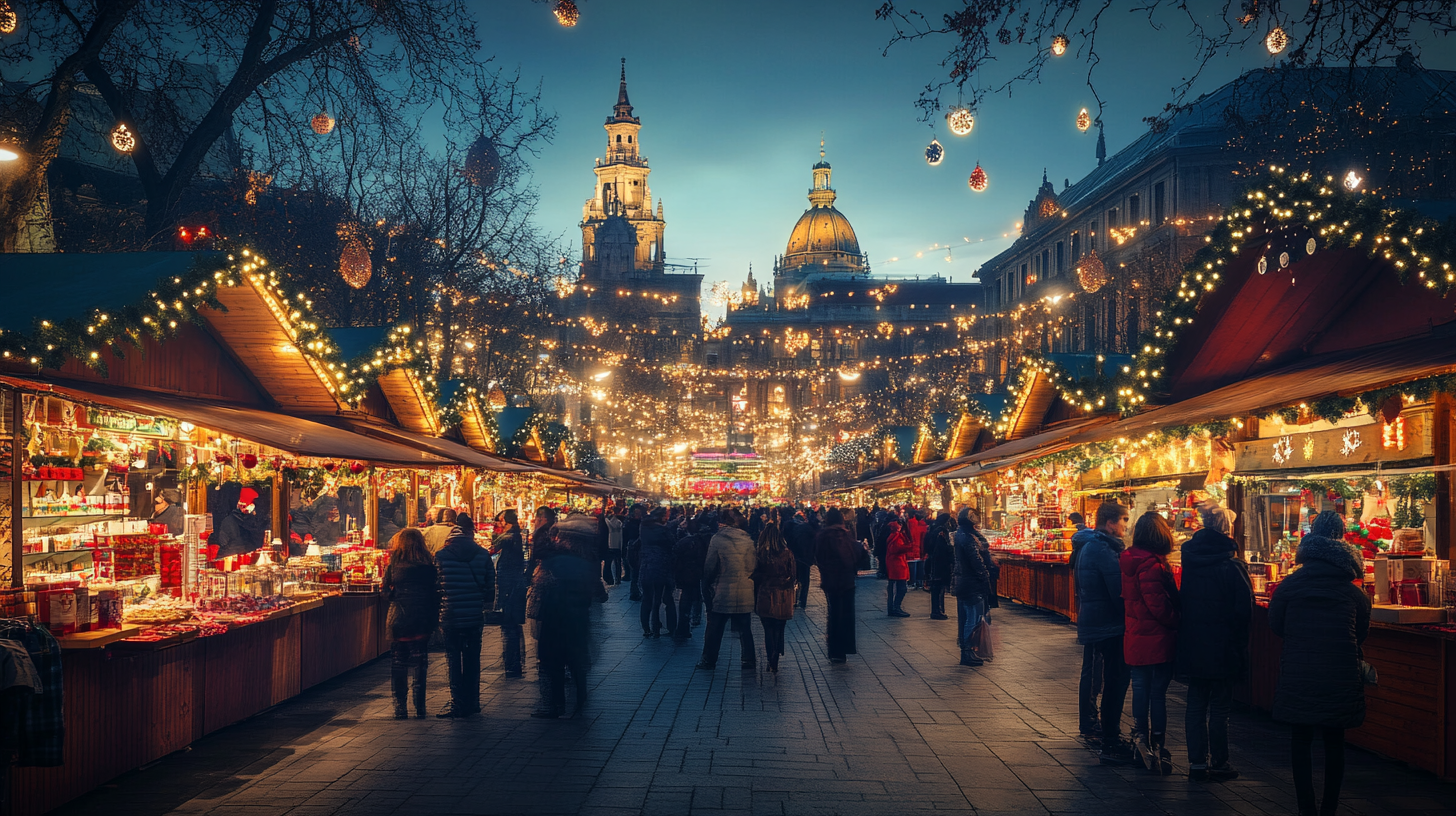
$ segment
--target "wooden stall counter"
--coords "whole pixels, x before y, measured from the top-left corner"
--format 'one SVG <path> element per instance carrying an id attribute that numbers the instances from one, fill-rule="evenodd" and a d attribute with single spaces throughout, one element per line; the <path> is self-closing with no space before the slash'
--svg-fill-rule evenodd
<path id="1" fill-rule="evenodd" d="M 1076 620 L 1075 596 L 1073 590 L 1072 572 L 1067 562 L 1041 560 L 1019 555 L 1002 555 L 992 552 L 1000 567 L 999 581 L 996 587 L 998 596 L 1014 600 L 1034 608 L 1047 610 Z"/>
<path id="2" fill-rule="evenodd" d="M 1378 670 L 1379 684 L 1365 687 L 1367 711 L 1363 726 L 1347 732 L 1347 740 L 1352 744 L 1429 771 L 1445 778 L 1456 778 L 1456 633 L 1374 622 L 1363 648 L 1365 659 Z M 1251 627 L 1250 650 L 1251 669 L 1249 681 L 1237 689 L 1234 698 L 1266 712 L 1271 710 L 1278 673 L 1282 641 L 1269 628 L 1267 607 L 1255 606 Z"/>

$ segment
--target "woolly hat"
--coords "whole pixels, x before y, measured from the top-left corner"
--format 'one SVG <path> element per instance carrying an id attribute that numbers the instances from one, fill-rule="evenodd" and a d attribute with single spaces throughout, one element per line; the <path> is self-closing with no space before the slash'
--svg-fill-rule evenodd
<path id="1" fill-rule="evenodd" d="M 249 487 L 243 487 L 240 492 L 238 503 L 243 506 L 255 504 L 259 494 L 256 489 Z"/>
<path id="2" fill-rule="evenodd" d="M 1322 511 L 1311 521 L 1310 534 L 1336 540 L 1343 539 L 1346 527 L 1343 517 L 1333 511 Z"/>

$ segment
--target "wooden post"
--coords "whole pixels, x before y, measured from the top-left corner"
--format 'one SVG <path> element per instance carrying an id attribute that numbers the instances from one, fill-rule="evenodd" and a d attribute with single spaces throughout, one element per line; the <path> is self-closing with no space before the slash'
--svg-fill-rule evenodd
<path id="1" fill-rule="evenodd" d="M 12 409 L 10 420 L 12 435 L 10 494 L 11 532 L 11 587 L 24 588 L 23 536 L 22 475 L 25 447 L 23 440 L 23 397 L 19 390 L 11 390 Z"/>
<path id="2" fill-rule="evenodd" d="M 373 539 L 375 547 L 381 547 L 385 544 L 380 540 L 379 495 L 378 477 L 375 468 L 371 466 L 368 473 L 365 500 L 365 519 L 369 533 L 369 537 Z"/>
<path id="3" fill-rule="evenodd" d="M 477 520 L 475 497 L 475 487 L 476 473 L 473 468 L 463 468 L 463 475 L 461 481 L 461 487 L 464 494 L 464 502 L 468 512 L 473 520 Z"/>
<path id="4" fill-rule="evenodd" d="M 416 526 L 418 522 L 419 474 L 419 470 L 411 470 L 410 474 L 409 487 L 410 493 L 406 510 L 406 516 L 407 526 L 412 527 Z"/>
<path id="5" fill-rule="evenodd" d="M 290 536 L 287 526 L 289 511 L 288 503 L 291 499 L 291 488 L 284 485 L 284 481 L 281 476 L 276 474 L 271 478 L 272 512 L 271 527 L 273 536 L 282 542 L 284 557 L 291 551 Z M 272 542 L 268 541 L 265 546 L 271 546 Z"/>
<path id="6" fill-rule="evenodd" d="M 1436 488 L 1434 500 L 1436 517 L 1434 550 L 1437 560 L 1447 560 L 1451 558 L 1451 542 L 1456 530 L 1456 497 L 1453 493 L 1453 473 L 1449 470 L 1439 470 L 1435 472 Z M 1435 396 L 1433 418 L 1433 449 L 1435 466 L 1450 465 L 1453 461 L 1453 406 L 1456 402 L 1451 394 L 1439 393 Z"/>

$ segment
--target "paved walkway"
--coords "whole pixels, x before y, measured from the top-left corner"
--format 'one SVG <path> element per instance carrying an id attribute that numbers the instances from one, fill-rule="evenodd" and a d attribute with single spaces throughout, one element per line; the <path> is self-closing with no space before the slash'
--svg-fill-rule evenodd
<path id="1" fill-rule="evenodd" d="M 694 671 L 702 629 L 689 646 L 641 638 L 636 606 L 620 586 L 596 613 L 592 698 L 587 718 L 544 722 L 527 717 L 535 700 L 535 682 L 501 680 L 499 659 L 487 659 L 483 717 L 460 721 L 390 719 L 387 659 L 373 663 L 73 802 L 63 815 L 197 814 L 249 816 L 347 814 L 890 814 L 926 811 L 987 814 L 1292 814 L 1284 731 L 1261 714 L 1235 714 L 1233 761 L 1246 775 L 1232 784 L 1197 784 L 1132 769 L 1104 767 L 1075 740 L 1075 686 L 1080 658 L 1072 627 L 1061 619 L 1012 606 L 995 615 L 1004 641 L 996 660 L 982 669 L 958 668 L 951 622 L 928 620 L 928 593 L 911 592 L 905 605 L 916 617 L 890 620 L 883 615 L 883 582 L 859 580 L 859 654 L 844 665 L 829 665 L 823 647 L 824 607 L 816 585 L 808 612 L 791 621 L 779 676 L 739 670 L 736 639 L 728 637 L 716 672 Z M 1456 786 L 1351 748 L 1342 814 L 1450 814 L 1456 804 Z M 1181 700 L 1170 704 L 1175 758 L 1182 764 Z M 443 660 L 435 659 L 433 700 L 444 702 Z M 499 639 L 488 629 L 486 655 L 499 655 Z"/>

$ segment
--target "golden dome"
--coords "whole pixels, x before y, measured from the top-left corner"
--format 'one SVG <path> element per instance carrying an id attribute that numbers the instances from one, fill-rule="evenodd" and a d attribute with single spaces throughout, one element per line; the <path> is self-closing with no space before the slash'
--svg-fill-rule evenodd
<path id="1" fill-rule="evenodd" d="M 804 262 L 817 262 L 831 255 L 841 256 L 830 260 L 845 260 L 844 255 L 861 256 L 860 249 L 855 232 L 847 218 L 832 206 L 811 208 L 805 211 L 792 230 L 785 252 L 783 262 L 785 266 L 794 266 Z"/>

